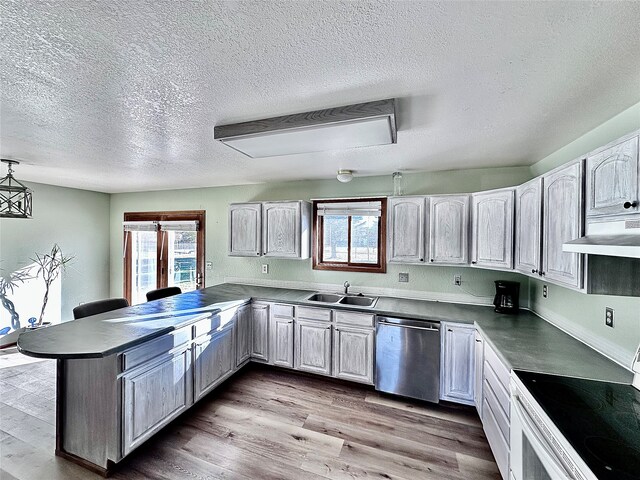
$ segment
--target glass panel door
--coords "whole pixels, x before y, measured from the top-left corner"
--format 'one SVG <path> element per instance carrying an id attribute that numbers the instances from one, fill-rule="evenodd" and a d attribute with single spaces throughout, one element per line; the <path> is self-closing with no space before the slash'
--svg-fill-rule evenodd
<path id="1" fill-rule="evenodd" d="M 146 302 L 146 295 L 149 291 L 170 286 L 177 286 L 184 292 L 203 288 L 205 283 L 204 279 L 205 211 L 201 210 L 192 211 L 124 213 L 124 297 L 133 305 Z"/>
<path id="2" fill-rule="evenodd" d="M 197 231 L 167 231 L 167 268 L 168 266 L 167 286 L 179 286 L 183 292 L 195 290 L 197 286 L 198 275 L 197 270 Z"/>
<path id="3" fill-rule="evenodd" d="M 146 292 L 155 289 L 157 284 L 157 232 L 153 231 L 134 231 L 129 233 L 131 240 L 131 266 L 130 270 L 131 298 L 131 304 L 138 304 L 146 301 Z"/>

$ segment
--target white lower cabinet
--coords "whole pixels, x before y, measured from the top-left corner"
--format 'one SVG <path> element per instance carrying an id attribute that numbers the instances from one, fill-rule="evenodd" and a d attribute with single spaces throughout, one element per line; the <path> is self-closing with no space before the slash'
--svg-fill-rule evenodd
<path id="1" fill-rule="evenodd" d="M 271 337 L 270 341 L 271 345 L 270 350 L 271 364 L 278 366 L 294 368 L 294 322 L 293 318 L 279 317 L 273 317 L 271 323 Z"/>
<path id="2" fill-rule="evenodd" d="M 331 364 L 332 352 L 331 348 L 332 338 L 332 324 L 327 322 L 296 319 L 295 324 L 294 345 L 295 343 L 295 368 L 299 370 L 326 375 L 331 375 Z"/>
<path id="3" fill-rule="evenodd" d="M 270 304 L 255 303 L 251 305 L 252 314 L 251 327 L 251 359 L 260 360 L 265 362 L 269 362 L 269 312 Z"/>
<path id="4" fill-rule="evenodd" d="M 475 331 L 474 353 L 475 357 L 474 364 L 474 402 L 481 420 L 483 415 L 482 411 L 483 405 L 483 378 L 484 356 L 484 340 L 479 332 Z"/>
<path id="5" fill-rule="evenodd" d="M 510 370 L 500 359 L 490 345 L 484 342 L 483 386 L 482 405 L 482 423 L 488 441 L 503 479 L 509 479 L 510 431 L 510 399 L 509 388 Z"/>
<path id="6" fill-rule="evenodd" d="M 234 339 L 234 322 L 226 325 L 219 330 L 206 335 L 200 340 L 197 339 L 194 348 L 195 355 L 194 364 L 194 400 L 199 399 L 214 388 L 228 377 L 234 372 L 236 364 L 236 353 Z"/>
<path id="7" fill-rule="evenodd" d="M 347 380 L 371 384 L 373 383 L 374 349 L 374 331 L 370 329 L 357 328 L 339 325 L 334 328 L 333 339 L 334 348 L 333 361 L 333 371 L 335 377 Z"/>
<path id="8" fill-rule="evenodd" d="M 252 311 L 250 305 L 246 305 L 239 308 L 236 315 L 236 324 L 235 328 L 236 334 L 236 366 L 239 366 L 251 359 L 252 337 Z"/>
<path id="9" fill-rule="evenodd" d="M 472 325 L 442 322 L 441 366 L 441 384 L 440 399 L 471 405 L 474 405 L 475 345 L 475 329 Z"/>
<path id="10" fill-rule="evenodd" d="M 123 402 L 122 408 L 123 422 L 123 454 L 126 455 L 151 436 L 192 404 L 192 385 L 190 373 L 191 369 L 191 351 L 188 347 L 176 353 L 166 355 L 144 364 L 138 368 L 124 374 L 122 378 Z"/>

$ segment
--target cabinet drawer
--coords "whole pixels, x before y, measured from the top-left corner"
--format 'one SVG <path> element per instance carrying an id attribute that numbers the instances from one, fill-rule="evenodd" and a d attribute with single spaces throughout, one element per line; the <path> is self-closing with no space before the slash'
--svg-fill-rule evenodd
<path id="1" fill-rule="evenodd" d="M 174 332 L 167 334 L 124 352 L 122 356 L 123 361 L 122 364 L 123 371 L 129 370 L 173 349 L 191 340 L 191 327 L 185 327 Z"/>
<path id="2" fill-rule="evenodd" d="M 297 319 L 306 319 L 324 321 L 331 321 L 331 310 L 327 309 L 307 307 L 300 306 L 297 310 Z"/>
<path id="3" fill-rule="evenodd" d="M 507 479 L 509 472 L 509 447 L 504 437 L 503 437 L 495 416 L 485 398 L 483 405 L 483 428 L 501 474 L 503 479 Z"/>
<path id="4" fill-rule="evenodd" d="M 237 308 L 231 308 L 197 322 L 194 326 L 193 336 L 196 338 L 214 331 L 220 330 L 233 321 L 238 310 Z"/>
<path id="5" fill-rule="evenodd" d="M 510 370 L 499 358 L 491 346 L 485 341 L 485 360 L 493 369 L 497 377 L 502 384 L 507 391 L 510 384 Z"/>
<path id="6" fill-rule="evenodd" d="M 277 317 L 290 318 L 294 318 L 294 306 L 291 305 L 275 304 L 273 306 L 273 315 Z"/>
<path id="7" fill-rule="evenodd" d="M 510 418 L 510 397 L 507 389 L 498 378 L 491 365 L 485 362 L 484 375 L 485 381 L 491 388 L 496 401 L 497 401 L 498 405 L 503 411 L 507 418 Z"/>
<path id="8" fill-rule="evenodd" d="M 336 323 L 350 325 L 366 327 L 373 327 L 374 323 L 374 315 L 370 314 L 365 314 L 342 311 L 334 311 L 334 316 Z"/>
<path id="9" fill-rule="evenodd" d="M 510 434 L 510 421 L 503 408 L 498 401 L 494 392 L 489 383 L 485 380 L 484 387 L 484 399 L 491 409 L 504 438 L 507 444 L 509 444 Z"/>

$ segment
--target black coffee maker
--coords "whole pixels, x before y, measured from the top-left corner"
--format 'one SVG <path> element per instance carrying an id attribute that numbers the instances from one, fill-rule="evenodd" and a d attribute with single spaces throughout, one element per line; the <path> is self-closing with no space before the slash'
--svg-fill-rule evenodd
<path id="1" fill-rule="evenodd" d="M 495 307 L 495 311 L 499 313 L 514 314 L 518 313 L 519 307 L 519 295 L 520 283 L 508 281 L 499 280 L 495 281 L 496 291 L 493 303 Z"/>

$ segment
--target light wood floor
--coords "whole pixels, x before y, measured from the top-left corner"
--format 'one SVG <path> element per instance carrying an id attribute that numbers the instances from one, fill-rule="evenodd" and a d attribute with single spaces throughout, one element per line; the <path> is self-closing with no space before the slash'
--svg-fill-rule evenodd
<path id="1" fill-rule="evenodd" d="M 499 474 L 476 414 L 472 408 L 434 405 L 408 401 L 380 394 L 370 388 L 277 369 L 258 367 L 249 367 L 208 396 L 133 454 L 112 477 L 118 479 L 361 479 L 500 479 Z M 55 362 L 48 361 L 2 369 L 0 373 L 0 479 L 5 480 L 57 480 L 96 479 L 100 477 L 54 455 L 55 385 Z"/>

